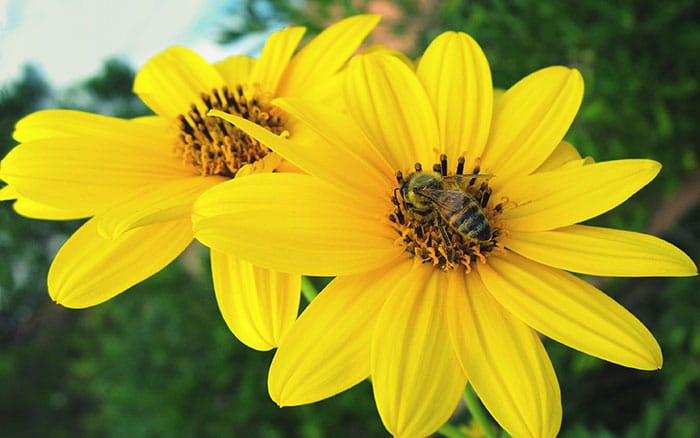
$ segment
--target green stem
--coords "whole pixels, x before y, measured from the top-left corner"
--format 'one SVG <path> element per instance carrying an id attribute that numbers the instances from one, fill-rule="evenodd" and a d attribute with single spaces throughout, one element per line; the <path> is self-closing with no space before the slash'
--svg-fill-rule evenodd
<path id="1" fill-rule="evenodd" d="M 445 423 L 438 431 L 439 433 L 448 438 L 470 438 L 455 426 L 449 423 Z"/>
<path id="2" fill-rule="evenodd" d="M 483 406 L 469 386 L 465 389 L 464 396 L 464 401 L 474 420 L 479 426 L 487 438 L 496 438 L 496 434 L 493 426 L 489 420 Z"/>
<path id="3" fill-rule="evenodd" d="M 301 284 L 301 290 L 302 294 L 309 303 L 318 295 L 318 290 L 308 277 L 302 275 Z"/>

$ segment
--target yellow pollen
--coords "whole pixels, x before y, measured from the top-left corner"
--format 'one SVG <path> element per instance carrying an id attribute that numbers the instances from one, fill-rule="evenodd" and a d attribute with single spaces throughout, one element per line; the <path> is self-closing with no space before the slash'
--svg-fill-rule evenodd
<path id="1" fill-rule="evenodd" d="M 398 236 L 397 241 L 410 253 L 427 263 L 446 271 L 462 267 L 468 274 L 474 262 L 486 263 L 488 257 L 495 252 L 505 252 L 497 239 L 505 234 L 500 216 L 509 201 L 493 202 L 488 181 L 494 175 L 480 174 L 479 159 L 471 174 L 464 174 L 464 157 L 459 157 L 455 173 L 448 172 L 447 157 L 443 154 L 430 171 L 424 171 L 420 163 L 405 177 L 402 171 L 397 171 L 397 185 L 391 196 L 393 208 L 388 217 Z"/>
<path id="2" fill-rule="evenodd" d="M 272 105 L 257 92 L 249 99 L 239 84 L 234 91 L 225 86 L 219 90 L 213 89 L 210 94 L 201 93 L 201 102 L 206 110 L 202 112 L 197 104 L 193 103 L 187 113 L 178 116 L 178 125 L 180 132 L 174 146 L 175 153 L 182 158 L 185 165 L 194 169 L 202 176 L 219 175 L 232 178 L 241 167 L 259 160 L 270 153 L 270 149 L 231 124 L 219 118 L 205 115 L 209 110 L 215 109 L 243 117 L 276 134 L 284 133 L 286 118 L 282 111 Z"/>

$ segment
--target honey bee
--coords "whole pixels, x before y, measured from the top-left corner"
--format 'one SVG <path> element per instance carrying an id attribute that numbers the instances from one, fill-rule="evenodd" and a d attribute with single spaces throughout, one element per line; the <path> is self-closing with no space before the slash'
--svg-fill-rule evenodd
<path id="1" fill-rule="evenodd" d="M 490 193 L 485 184 L 478 190 L 479 200 L 466 190 L 474 184 L 476 178 L 488 177 L 492 175 L 474 173 L 447 176 L 437 172 L 424 172 L 418 166 L 415 172 L 403 181 L 399 188 L 404 204 L 409 215 L 419 223 L 432 223 L 437 226 L 446 242 L 452 242 L 445 228 L 445 224 L 453 231 L 469 242 L 476 242 L 489 240 L 492 236 L 490 225 L 483 210 L 487 204 Z"/>

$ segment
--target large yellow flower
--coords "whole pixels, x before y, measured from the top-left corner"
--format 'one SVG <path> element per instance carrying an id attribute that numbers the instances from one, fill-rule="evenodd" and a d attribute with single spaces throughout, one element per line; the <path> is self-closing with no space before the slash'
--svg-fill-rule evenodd
<path id="1" fill-rule="evenodd" d="M 561 421 L 560 393 L 556 376 L 538 333 L 610 362 L 641 369 L 659 369 L 663 363 L 660 348 L 645 326 L 614 300 L 568 271 L 605 276 L 695 276 L 695 264 L 675 246 L 649 235 L 576 224 L 614 208 L 654 178 L 661 166 L 652 160 L 634 159 L 588 164 L 563 139 L 583 99 L 583 81 L 578 71 L 564 67 L 544 68 L 522 79 L 494 102 L 489 65 L 478 44 L 463 33 L 448 32 L 438 37 L 425 52 L 415 72 L 397 58 L 370 53 L 351 60 L 343 83 L 348 114 L 296 99 L 279 99 L 272 102 L 317 131 L 326 141 L 306 147 L 276 136 L 238 117 L 216 112 L 300 167 L 309 174 L 261 174 L 221 184 L 202 195 L 194 205 L 195 236 L 210 247 L 238 255 L 260 265 L 285 271 L 337 276 L 298 318 L 276 352 L 268 379 L 270 395 L 281 406 L 309 403 L 334 395 L 370 377 L 380 416 L 389 431 L 400 436 L 429 435 L 450 417 L 468 381 L 494 417 L 512 436 L 555 436 Z"/>
<path id="2" fill-rule="evenodd" d="M 232 125 L 206 115 L 213 107 L 237 114 L 270 131 L 302 140 L 305 136 L 282 111 L 269 105 L 270 99 L 280 96 L 304 96 L 332 101 L 328 91 L 342 67 L 378 21 L 378 16 L 365 15 L 348 18 L 328 28 L 294 55 L 305 29 L 297 26 L 271 34 L 258 60 L 238 55 L 212 65 L 190 50 L 176 46 L 152 58 L 137 75 L 133 89 L 157 115 L 129 121 L 76 111 L 55 110 L 41 111 L 27 116 L 18 123 L 14 135 L 20 143 L 0 163 L 0 178 L 9 184 L 1 190 L 0 199 L 16 199 L 15 208 L 21 214 L 34 218 L 53 219 L 91 218 L 67 240 L 54 259 L 47 279 L 50 296 L 63 306 L 80 308 L 99 304 L 156 273 L 178 256 L 192 241 L 191 205 L 202 192 L 235 176 L 283 169 L 282 158 Z M 298 314 L 300 276 L 275 272 L 212 250 L 211 261 L 216 296 L 224 319 L 237 337 L 251 347 L 262 350 L 274 348 Z"/>

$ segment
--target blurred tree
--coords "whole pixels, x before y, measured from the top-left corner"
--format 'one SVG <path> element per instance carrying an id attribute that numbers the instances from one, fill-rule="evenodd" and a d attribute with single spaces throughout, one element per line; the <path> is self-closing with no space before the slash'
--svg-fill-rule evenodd
<path id="1" fill-rule="evenodd" d="M 31 65 L 24 65 L 21 76 L 19 79 L 4 85 L 0 87 L 0 152 L 3 156 L 13 147 L 12 134 L 16 121 L 23 115 L 42 107 L 51 95 L 51 91 L 48 84 L 41 75 L 38 69 Z"/>
<path id="2" fill-rule="evenodd" d="M 63 91 L 57 101 L 58 107 L 89 111 L 111 116 L 129 118 L 150 114 L 149 110 L 143 103 L 132 91 L 132 87 L 135 75 L 133 68 L 120 59 L 113 58 L 105 61 L 99 73 L 95 76 L 76 86 Z"/>
<path id="3" fill-rule="evenodd" d="M 0 414 L 3 433 L 9 436 L 28 436 L 38 434 L 50 434 L 57 437 L 74 435 L 78 430 L 71 420 L 79 410 L 83 400 L 81 394 L 70 394 L 66 389 L 67 369 L 65 365 L 73 353 L 69 343 L 61 334 L 68 333 L 76 321 L 48 300 L 45 282 L 49 263 L 60 243 L 76 225 L 72 223 L 34 221 L 14 214 L 11 202 L 2 202 L 0 208 L 0 310 Z M 11 139 L 15 122 L 24 115 L 48 104 L 53 96 L 51 89 L 36 68 L 26 65 L 20 78 L 0 88 L 0 147 L 3 156 L 15 144 Z"/>

